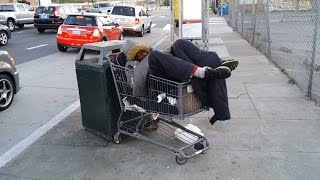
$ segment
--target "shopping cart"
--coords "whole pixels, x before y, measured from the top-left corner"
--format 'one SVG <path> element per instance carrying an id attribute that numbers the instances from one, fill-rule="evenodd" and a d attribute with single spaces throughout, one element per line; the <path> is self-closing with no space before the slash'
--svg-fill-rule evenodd
<path id="1" fill-rule="evenodd" d="M 133 95 L 133 87 L 134 83 L 132 81 L 133 69 L 126 68 L 115 63 L 109 59 L 110 64 L 115 85 L 120 105 L 121 111 L 117 124 L 118 128 L 118 132 L 114 136 L 114 140 L 117 144 L 121 142 L 121 134 L 127 135 L 153 144 L 172 151 L 176 156 L 176 161 L 178 164 L 182 164 L 186 163 L 188 159 L 204 152 L 209 149 L 209 143 L 202 133 L 184 126 L 174 121 L 177 119 L 182 120 L 206 109 L 204 105 L 192 91 L 191 85 L 187 82 L 183 83 L 179 83 L 151 75 L 148 75 L 147 85 L 148 87 L 147 97 L 138 97 Z M 123 115 L 125 111 L 133 111 L 140 115 L 133 118 L 124 120 Z"/>

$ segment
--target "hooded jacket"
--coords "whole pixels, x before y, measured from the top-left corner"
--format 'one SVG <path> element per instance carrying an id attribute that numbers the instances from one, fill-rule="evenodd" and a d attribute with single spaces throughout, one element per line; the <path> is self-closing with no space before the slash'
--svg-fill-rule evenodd
<path id="1" fill-rule="evenodd" d="M 127 40 L 122 49 L 124 54 L 126 57 L 127 61 L 125 67 L 131 69 L 135 69 L 132 71 L 128 71 L 126 75 L 127 77 L 127 81 L 130 83 L 133 90 L 133 95 L 135 96 L 142 97 L 146 97 L 147 95 L 147 79 L 149 71 L 148 56 L 147 56 L 142 60 L 139 62 L 134 60 L 137 53 L 141 50 L 145 51 L 149 54 L 150 52 L 150 48 L 143 44 L 137 43 L 131 40 Z"/>

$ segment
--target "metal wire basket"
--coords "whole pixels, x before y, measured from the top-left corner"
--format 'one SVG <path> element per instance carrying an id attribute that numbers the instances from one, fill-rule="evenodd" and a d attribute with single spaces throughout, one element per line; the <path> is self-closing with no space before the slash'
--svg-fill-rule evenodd
<path id="1" fill-rule="evenodd" d="M 193 129 L 189 127 L 185 127 L 174 121 L 174 119 L 182 120 L 187 117 L 202 111 L 206 109 L 205 105 L 200 101 L 198 97 L 193 91 L 191 85 L 187 82 L 180 83 L 158 77 L 149 74 L 147 80 L 146 97 L 139 97 L 134 94 L 134 88 L 135 84 L 133 78 L 134 70 L 116 64 L 109 60 L 121 110 L 118 120 L 118 131 L 114 137 L 115 143 L 120 143 L 121 139 L 121 134 L 123 134 L 142 140 L 146 141 L 174 152 L 176 156 L 176 160 L 178 164 L 184 164 L 190 158 L 203 152 L 209 148 L 209 143 L 198 128 Z M 125 121 L 122 117 L 125 111 L 132 111 L 140 113 L 140 116 Z"/>

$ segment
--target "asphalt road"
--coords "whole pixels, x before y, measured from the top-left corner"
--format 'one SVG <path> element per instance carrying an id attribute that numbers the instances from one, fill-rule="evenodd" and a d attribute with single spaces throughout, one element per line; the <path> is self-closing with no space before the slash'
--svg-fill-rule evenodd
<path id="1" fill-rule="evenodd" d="M 12 32 L 12 37 L 9 41 L 7 45 L 3 47 L 1 47 L 1 50 L 5 50 L 11 53 L 12 57 L 16 60 L 15 61 L 16 64 L 20 64 L 26 62 L 46 56 L 52 54 L 57 53 L 58 51 L 55 44 L 56 43 L 55 39 L 56 33 L 55 31 L 48 31 L 42 34 L 38 33 L 37 29 L 32 26 L 34 25 L 27 25 L 25 28 L 16 30 L 17 31 Z"/>

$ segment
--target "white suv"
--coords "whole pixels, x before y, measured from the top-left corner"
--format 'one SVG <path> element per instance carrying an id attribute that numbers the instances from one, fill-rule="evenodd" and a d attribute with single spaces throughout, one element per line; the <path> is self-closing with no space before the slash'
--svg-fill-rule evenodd
<path id="1" fill-rule="evenodd" d="M 132 31 L 137 33 L 141 37 L 143 36 L 145 32 L 149 33 L 151 32 L 151 28 L 152 22 L 150 16 L 145 8 L 141 6 L 127 5 L 114 5 L 112 9 L 110 16 L 113 21 L 121 26 L 124 31 Z"/>

